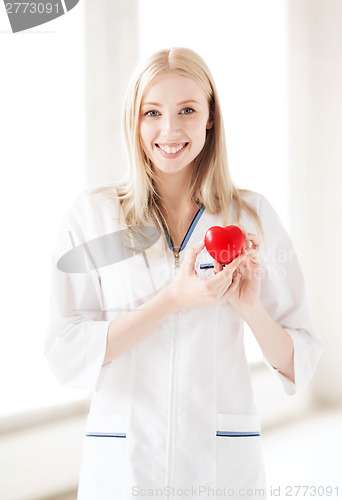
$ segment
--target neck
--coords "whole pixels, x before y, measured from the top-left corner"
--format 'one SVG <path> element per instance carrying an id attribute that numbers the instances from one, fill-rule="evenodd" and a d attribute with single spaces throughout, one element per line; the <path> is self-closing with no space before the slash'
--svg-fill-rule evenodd
<path id="1" fill-rule="evenodd" d="M 168 174 L 158 171 L 157 175 L 156 188 L 164 206 L 169 211 L 173 211 L 186 210 L 189 205 L 187 202 L 187 194 L 190 182 L 190 176 L 188 171 L 185 168 L 184 170 L 175 174 Z"/>

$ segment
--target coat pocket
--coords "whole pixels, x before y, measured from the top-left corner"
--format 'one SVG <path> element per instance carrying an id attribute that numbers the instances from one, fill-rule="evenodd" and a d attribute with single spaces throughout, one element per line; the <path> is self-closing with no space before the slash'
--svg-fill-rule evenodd
<path id="1" fill-rule="evenodd" d="M 234 491 L 234 498 L 242 499 L 253 498 L 266 498 L 266 490 L 264 472 L 264 467 L 260 437 L 260 425 L 258 415 L 234 414 L 225 414 L 219 413 L 217 421 L 217 435 L 218 487 Z"/>
<path id="2" fill-rule="evenodd" d="M 80 473 L 78 493 L 78 500 L 93 500 L 97 498 L 104 500 L 116 498 L 123 498 L 123 484 L 126 443 L 126 420 L 124 415 L 115 414 L 101 415 L 96 415 L 90 414 L 87 419 Z"/>

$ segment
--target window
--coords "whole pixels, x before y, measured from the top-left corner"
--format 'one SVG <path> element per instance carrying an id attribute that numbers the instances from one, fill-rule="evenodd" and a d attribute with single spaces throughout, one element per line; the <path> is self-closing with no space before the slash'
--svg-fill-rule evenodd
<path id="1" fill-rule="evenodd" d="M 2 77 L 0 81 L 0 159 L 2 167 L 1 202 L 3 241 L 1 249 L 3 314 L 0 341 L 0 376 L 8 383 L 3 385 L 1 415 L 85 398 L 84 392 L 65 388 L 56 381 L 42 355 L 48 316 L 48 301 L 50 257 L 63 213 L 85 184 L 85 110 L 84 31 L 84 1 L 68 14 L 28 32 L 12 34 L 4 11 L 0 16 L 1 29 Z M 287 150 L 286 31 L 285 2 L 268 0 L 238 2 L 229 0 L 193 0 L 168 2 L 157 0 L 138 0 L 139 32 L 138 44 L 141 58 L 160 48 L 182 44 L 196 50 L 209 65 L 217 85 L 225 120 L 229 164 L 234 179 L 239 186 L 262 192 L 273 204 L 284 222 L 288 226 Z M 250 361 L 260 361 L 260 352 L 253 338 L 246 347 Z"/>
<path id="2" fill-rule="evenodd" d="M 63 388 L 55 379 L 42 354 L 48 316 L 48 296 L 51 253 L 63 215 L 69 204 L 84 186 L 85 141 L 84 126 L 84 112 L 83 1 L 67 14 L 50 23 L 25 32 L 14 34 L 10 33 L 8 19 L 1 13 L 1 32 L 0 127 L 1 199 L 2 229 L 1 262 L 2 313 L 0 343 L 0 375 L 2 382 L 0 416 L 52 405 L 84 397 L 84 392 Z"/>
<path id="3" fill-rule="evenodd" d="M 238 186 L 260 192 L 272 203 L 287 228 L 289 223 L 288 206 L 289 196 L 287 178 L 287 58 L 286 1 L 275 2 L 268 0 L 238 2 L 233 0 L 186 0 L 176 0 L 171 4 L 157 0 L 139 0 L 139 37 L 140 57 L 144 58 L 155 51 L 174 46 L 184 46 L 195 50 L 207 63 L 216 83 L 224 117 L 229 163 L 232 176 Z M 253 335 L 246 326 L 246 351 L 251 363 L 261 362 L 261 352 Z"/>

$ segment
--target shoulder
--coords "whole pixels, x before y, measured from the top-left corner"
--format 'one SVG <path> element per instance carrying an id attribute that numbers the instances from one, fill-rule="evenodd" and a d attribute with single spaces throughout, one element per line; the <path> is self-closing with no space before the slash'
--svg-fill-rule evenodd
<path id="1" fill-rule="evenodd" d="M 267 197 L 262 194 L 261 193 L 249 190 L 241 189 L 239 193 L 243 202 L 247 203 L 255 211 L 259 217 L 262 224 L 266 224 L 272 221 L 280 222 L 279 217 L 274 207 Z"/>
<path id="2" fill-rule="evenodd" d="M 120 227 L 120 204 L 116 188 L 118 183 L 113 183 L 99 186 L 86 187 L 67 204 L 61 217 L 58 236 L 55 245 L 55 253 L 62 254 L 64 248 L 70 246 L 70 237 L 72 237 L 75 245 L 115 231 Z"/>
<path id="3" fill-rule="evenodd" d="M 239 194 L 242 200 L 247 203 L 251 207 L 259 214 L 264 211 L 272 208 L 272 206 L 268 199 L 262 194 L 258 192 L 250 190 L 244 189 L 239 189 Z"/>
<path id="4" fill-rule="evenodd" d="M 101 214 L 101 213 L 105 214 L 107 211 L 111 212 L 112 217 L 118 216 L 118 214 L 120 203 L 117 189 L 120 183 L 116 182 L 114 183 L 110 183 L 87 187 L 76 196 L 71 203 L 68 209 L 68 216 L 74 218 L 78 219 Z"/>
<path id="5" fill-rule="evenodd" d="M 242 225 L 248 230 L 246 231 L 256 234 L 260 237 L 267 247 L 271 247 L 278 244 L 281 242 L 288 244 L 289 236 L 281 219 L 270 201 L 262 194 L 257 192 L 246 190 L 239 190 L 240 200 L 241 216 L 240 220 Z M 250 211 L 251 208 L 259 219 L 262 230 L 260 232 L 260 227 L 257 223 L 255 216 Z M 242 205 L 246 203 L 248 207 Z"/>

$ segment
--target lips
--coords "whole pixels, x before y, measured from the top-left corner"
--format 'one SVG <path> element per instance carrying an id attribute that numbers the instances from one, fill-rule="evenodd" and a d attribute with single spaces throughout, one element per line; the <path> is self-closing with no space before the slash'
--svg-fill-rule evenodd
<path id="1" fill-rule="evenodd" d="M 176 143 L 160 144 L 156 144 L 156 146 L 161 154 L 165 158 L 178 158 L 183 152 L 187 147 L 189 143 L 187 142 L 178 142 Z"/>
<path id="2" fill-rule="evenodd" d="M 156 142 L 156 148 L 157 146 L 160 150 L 160 151 L 165 153 L 168 155 L 174 155 L 184 150 L 188 144 L 187 142 L 182 142 L 184 143 L 177 143 L 157 144 Z"/>

